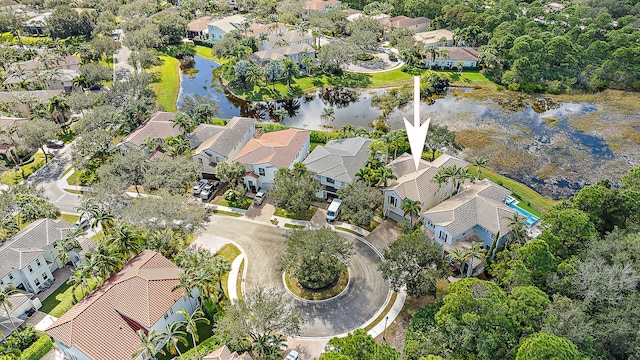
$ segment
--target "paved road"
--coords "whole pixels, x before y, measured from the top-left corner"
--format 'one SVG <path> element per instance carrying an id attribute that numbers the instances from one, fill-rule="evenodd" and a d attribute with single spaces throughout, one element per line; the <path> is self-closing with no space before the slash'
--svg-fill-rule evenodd
<path id="1" fill-rule="evenodd" d="M 122 81 L 124 80 L 134 73 L 134 69 L 132 65 L 129 64 L 128 60 L 131 53 L 131 50 L 125 46 L 123 41 L 124 37 L 124 33 L 121 29 L 117 29 L 118 33 L 120 34 L 119 39 L 121 46 L 120 50 L 114 54 L 114 81 Z"/>
<path id="2" fill-rule="evenodd" d="M 60 150 L 56 156 L 30 176 L 26 181 L 38 184 L 44 188 L 45 194 L 50 201 L 64 213 L 70 213 L 74 214 L 79 213 L 77 209 L 81 203 L 81 196 L 77 194 L 73 194 L 60 190 L 55 182 L 61 177 L 64 172 L 71 164 L 71 145 L 67 145 Z"/>
<path id="3" fill-rule="evenodd" d="M 370 247 L 350 236 L 345 235 L 354 242 L 356 252 L 350 265 L 351 282 L 347 291 L 340 297 L 323 302 L 308 303 L 297 300 L 298 307 L 308 315 L 308 321 L 303 328 L 300 335 L 306 337 L 330 337 L 354 330 L 367 322 L 385 303 L 389 290 L 388 283 L 383 280 L 377 270 L 377 265 L 381 259 Z M 246 254 L 248 259 L 244 289 L 249 290 L 258 284 L 265 284 L 284 289 L 281 273 L 276 271 L 276 258 L 284 253 L 286 238 L 289 231 L 285 229 L 234 218 L 214 215 L 204 233 L 229 239 L 239 245 Z M 205 247 L 213 247 L 218 245 L 207 243 L 206 236 L 198 239 L 197 243 Z"/>

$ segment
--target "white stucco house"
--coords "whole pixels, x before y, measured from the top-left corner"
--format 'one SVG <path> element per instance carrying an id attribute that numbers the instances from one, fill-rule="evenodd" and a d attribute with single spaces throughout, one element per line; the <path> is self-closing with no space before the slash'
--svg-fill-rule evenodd
<path id="1" fill-rule="evenodd" d="M 460 61 L 464 68 L 476 68 L 478 64 L 478 59 L 479 53 L 476 48 L 464 47 L 438 47 L 439 55 L 436 55 L 435 61 L 432 62 L 431 58 L 428 56 L 426 63 L 427 66 L 435 66 L 446 69 L 456 69 Z M 446 53 L 446 56 L 442 55 Z"/>
<path id="2" fill-rule="evenodd" d="M 31 293 L 19 292 L 8 297 L 8 301 L 12 305 L 8 305 L 8 314 L 5 310 L 3 306 L 0 306 L 0 341 L 4 341 L 14 330 L 14 325 L 18 328 L 25 322 L 24 315 L 31 311 L 38 310 L 42 305 L 38 297 Z"/>
<path id="3" fill-rule="evenodd" d="M 140 339 L 136 332 L 140 330 L 147 333 L 153 330 L 160 332 L 166 331 L 167 324 L 183 320 L 183 316 L 176 312 L 184 309 L 191 315 L 199 303 L 197 288 L 186 293 L 182 288 L 172 292 L 172 287 L 179 283 L 179 268 L 159 253 L 149 250 L 144 250 L 125 265 L 122 270 L 113 275 L 100 286 L 53 323 L 45 332 L 54 339 L 58 349 L 69 359 L 78 360 L 98 360 L 133 359 L 132 355 L 140 347 Z M 139 355 L 135 360 L 146 360 L 143 356 Z"/>
<path id="4" fill-rule="evenodd" d="M 11 283 L 19 289 L 34 293 L 38 293 L 45 289 L 45 283 L 54 281 L 53 272 L 59 268 L 64 267 L 62 263 L 56 259 L 57 253 L 54 248 L 56 243 L 64 238 L 72 225 L 64 220 L 38 219 L 33 222 L 0 244 L 0 289 Z M 70 251 L 70 259 L 75 263 L 81 260 L 77 251 Z"/>
<path id="5" fill-rule="evenodd" d="M 389 183 L 388 187 L 383 190 L 384 198 L 384 203 L 383 214 L 387 217 L 399 222 L 409 220 L 408 214 L 406 218 L 401 207 L 405 198 L 420 202 L 422 211 L 430 208 L 440 203 L 448 198 L 454 185 L 450 182 L 439 186 L 434 180 L 434 176 L 440 168 L 455 165 L 461 167 L 466 167 L 468 162 L 446 154 L 443 154 L 432 162 L 421 160 L 419 166 L 418 171 L 416 171 L 412 155 L 405 153 L 388 164 L 396 178 Z"/>
<path id="6" fill-rule="evenodd" d="M 270 34 L 265 36 L 263 41 L 259 44 L 258 49 L 259 51 L 288 46 L 302 44 L 313 45 L 314 38 L 306 32 L 301 32 L 298 30 L 289 30 Z"/>
<path id="7" fill-rule="evenodd" d="M 245 16 L 239 15 L 232 15 L 213 21 L 208 24 L 208 33 L 210 41 L 215 42 L 222 40 L 226 34 L 234 30 L 242 30 L 242 25 L 246 20 Z"/>
<path id="8" fill-rule="evenodd" d="M 200 124 L 188 137 L 191 147 L 195 149 L 193 160 L 198 164 L 202 166 L 201 175 L 202 178 L 213 178 L 217 174 L 216 170 L 217 164 L 234 158 L 239 152 L 255 135 L 255 118 L 234 117 L 224 126 L 208 124 Z"/>
<path id="9" fill-rule="evenodd" d="M 316 50 L 310 45 L 306 43 L 297 44 L 280 47 L 271 48 L 266 50 L 258 51 L 249 56 L 249 60 L 261 67 L 262 67 L 271 61 L 282 61 L 283 59 L 287 59 L 291 60 L 300 66 L 305 58 L 315 58 Z"/>
<path id="10" fill-rule="evenodd" d="M 470 247 L 473 242 L 481 242 L 484 249 L 489 249 L 496 239 L 495 249 L 505 244 L 511 230 L 509 226 L 510 219 L 516 211 L 504 203 L 505 199 L 510 195 L 511 191 L 496 184 L 487 179 L 464 186 L 459 193 L 447 200 L 421 213 L 426 231 L 442 246 L 445 253 L 456 247 Z M 474 272 L 481 263 L 473 263 Z M 464 264 L 462 271 L 466 272 L 468 264 Z"/>
<path id="11" fill-rule="evenodd" d="M 232 161 L 239 161 L 245 165 L 247 172 L 243 180 L 244 185 L 249 188 L 254 190 L 261 189 L 268 190 L 272 189 L 276 171 L 281 168 L 292 168 L 295 163 L 303 161 L 309 153 L 310 147 L 310 137 L 311 131 L 292 129 L 266 133 L 257 138 L 251 139 L 233 159 Z"/>
<path id="12" fill-rule="evenodd" d="M 315 174 L 316 178 L 321 183 L 321 189 L 315 196 L 324 199 L 336 197 L 338 189 L 348 185 L 355 181 L 355 173 L 360 169 L 366 166 L 367 161 L 369 157 L 369 146 L 373 140 L 370 139 L 358 137 L 328 141 L 325 146 L 317 146 L 303 162 L 309 170 Z"/>
<path id="13" fill-rule="evenodd" d="M 445 29 L 439 29 L 437 30 L 428 31 L 422 32 L 418 32 L 414 35 L 414 39 L 418 42 L 422 43 L 423 47 L 438 46 L 452 46 L 455 44 L 454 35 L 452 31 Z"/>

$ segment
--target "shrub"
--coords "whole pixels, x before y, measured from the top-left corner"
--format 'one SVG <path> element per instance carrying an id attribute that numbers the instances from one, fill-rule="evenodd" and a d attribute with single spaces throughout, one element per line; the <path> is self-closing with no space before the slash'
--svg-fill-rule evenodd
<path id="1" fill-rule="evenodd" d="M 40 338 L 23 352 L 20 359 L 23 360 L 38 360 L 45 356 L 52 348 L 52 341 L 50 337 L 46 335 L 42 335 Z"/>
<path id="2" fill-rule="evenodd" d="M 203 47 L 213 48 L 214 44 L 214 43 L 207 41 L 199 39 L 193 39 L 194 44 L 196 45 L 205 46 Z"/>
<path id="3" fill-rule="evenodd" d="M 182 360 L 197 360 L 201 359 L 221 346 L 221 342 L 215 337 L 210 338 L 205 340 L 196 346 L 196 347 L 191 349 L 183 354 L 182 355 Z"/>
<path id="4" fill-rule="evenodd" d="M 26 349 L 37 340 L 40 335 L 30 324 L 27 327 L 20 331 L 16 331 L 11 334 L 7 339 L 5 345 L 9 348 L 16 348 L 22 351 Z"/>
<path id="5" fill-rule="evenodd" d="M 218 312 L 219 310 L 216 304 L 210 297 L 207 297 L 203 300 L 202 307 L 205 314 L 208 319 L 213 321 L 215 316 Z"/>

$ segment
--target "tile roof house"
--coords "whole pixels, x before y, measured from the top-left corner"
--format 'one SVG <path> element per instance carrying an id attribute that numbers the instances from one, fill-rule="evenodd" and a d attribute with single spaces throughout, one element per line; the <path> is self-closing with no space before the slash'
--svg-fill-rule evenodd
<path id="1" fill-rule="evenodd" d="M 424 219 L 425 229 L 432 234 L 435 240 L 441 244 L 446 253 L 456 247 L 469 247 L 472 241 L 481 241 L 485 249 L 489 249 L 497 235 L 499 235 L 496 248 L 505 243 L 511 229 L 509 225 L 509 219 L 516 211 L 503 202 L 512 192 L 486 179 L 473 184 L 468 185 L 456 195 L 445 201 L 425 211 L 421 215 Z M 473 263 L 474 268 L 481 265 Z"/>
<path id="2" fill-rule="evenodd" d="M 237 352 L 231 352 L 224 344 L 223 346 L 215 350 L 211 353 L 202 358 L 202 360 L 252 360 L 251 356 L 246 352 L 241 355 L 237 354 Z"/>
<path id="3" fill-rule="evenodd" d="M 58 348 L 66 358 L 100 360 L 131 359 L 133 354 L 140 345 L 140 338 L 135 331 L 140 330 L 147 333 L 153 330 L 164 332 L 167 324 L 182 320 L 182 315 L 176 313 L 184 308 L 190 315 L 195 310 L 198 292 L 194 288 L 191 293 L 196 300 L 187 296 L 183 289 L 172 291 L 173 286 L 179 283 L 179 268 L 159 253 L 149 250 L 144 250 L 130 261 L 117 273 L 113 275 L 100 286 L 53 323 L 45 332 L 54 339 Z M 141 354 L 136 359 L 143 359 Z"/>
<path id="4" fill-rule="evenodd" d="M 431 31 L 423 32 L 419 32 L 414 35 L 414 39 L 418 42 L 421 42 L 425 47 L 434 46 L 454 46 L 455 42 L 454 39 L 454 35 L 452 31 L 445 29 L 440 29 Z"/>
<path id="5" fill-rule="evenodd" d="M 282 47 L 290 46 L 294 45 L 303 44 L 313 45 L 314 38 L 306 32 L 302 32 L 295 30 L 283 31 L 285 32 L 274 33 L 266 36 L 265 41 L 261 43 L 258 47 L 260 51 L 265 50 Z"/>
<path id="6" fill-rule="evenodd" d="M 0 306 L 0 341 L 4 341 L 14 330 L 12 326 L 12 321 L 15 326 L 19 328 L 22 323 L 24 323 L 23 317 L 27 312 L 39 309 L 42 305 L 38 298 L 34 294 L 30 293 L 19 292 L 8 297 L 8 301 L 12 305 L 8 305 L 9 314 L 8 315 L 3 306 Z"/>
<path id="7" fill-rule="evenodd" d="M 317 146 L 303 162 L 307 167 L 307 169 L 316 174 L 316 179 L 321 183 L 321 190 L 315 196 L 325 199 L 329 197 L 337 197 L 337 192 L 339 188 L 349 185 L 355 181 L 355 173 L 360 169 L 366 166 L 367 161 L 369 157 L 369 146 L 373 140 L 370 139 L 358 137 L 330 141 L 324 146 Z"/>
<path id="8" fill-rule="evenodd" d="M 442 202 L 450 195 L 453 184 L 447 183 L 440 186 L 434 180 L 434 176 L 440 168 L 455 165 L 461 167 L 465 167 L 469 164 L 465 161 L 446 154 L 443 154 L 432 162 L 421 160 L 417 172 L 413 161 L 413 157 L 409 154 L 405 153 L 388 164 L 396 178 L 390 182 L 387 188 L 383 190 L 384 196 L 384 203 L 383 214 L 387 217 L 399 222 L 403 221 L 408 219 L 401 208 L 404 199 L 408 198 L 415 201 L 420 201 L 422 210 L 428 209 Z"/>
<path id="9" fill-rule="evenodd" d="M 73 88 L 73 80 L 80 75 L 79 69 L 80 59 L 76 56 L 71 55 L 53 59 L 51 63 L 44 63 L 42 57 L 37 57 L 31 60 L 13 64 L 9 67 L 3 84 L 8 87 L 21 84 L 32 84 L 37 82 L 42 84 L 49 90 L 56 90 L 61 89 L 69 93 Z"/>
<path id="10" fill-rule="evenodd" d="M 149 138 L 156 140 L 160 143 L 167 137 L 172 136 L 184 135 L 185 133 L 184 129 L 180 126 L 175 124 L 172 120 L 176 117 L 176 113 L 170 112 L 162 112 L 160 111 L 153 114 L 135 130 L 125 137 L 118 145 L 119 149 L 123 154 L 130 149 L 135 149 L 139 151 L 144 151 L 145 154 L 149 153 L 149 149 L 144 149 L 145 140 Z"/>
<path id="11" fill-rule="evenodd" d="M 267 36 L 282 33 L 288 30 L 288 26 L 278 22 L 267 24 L 256 23 L 252 23 L 249 27 L 247 33 L 251 36 L 258 38 L 262 36 Z"/>
<path id="12" fill-rule="evenodd" d="M 55 96 L 59 96 L 64 93 L 64 89 L 59 89 L 55 90 L 45 90 L 23 91 L 0 91 L 0 102 L 6 102 L 9 111 L 18 111 L 22 116 L 27 117 L 29 116 L 34 105 L 40 102 L 45 103 Z"/>
<path id="13" fill-rule="evenodd" d="M 339 9 L 342 3 L 338 0 L 309 0 L 304 4 L 303 11 L 303 17 L 306 18 L 313 12 L 321 12 L 326 13 L 331 10 Z"/>
<path id="14" fill-rule="evenodd" d="M 412 18 L 404 16 L 398 16 L 389 19 L 384 26 L 385 32 L 392 29 L 407 28 L 411 29 L 415 33 L 419 33 L 424 31 L 431 26 L 431 20 L 424 17 L 420 17 Z"/>
<path id="15" fill-rule="evenodd" d="M 187 28 L 187 37 L 190 39 L 198 38 L 199 39 L 204 40 L 208 39 L 208 25 L 216 19 L 212 16 L 203 16 L 188 23 Z"/>
<path id="16" fill-rule="evenodd" d="M 64 220 L 38 219 L 33 222 L 0 244 L 0 289 L 4 288 L 7 284 L 12 283 L 17 287 L 30 292 L 37 293 L 45 289 L 45 282 L 54 280 L 52 272 L 63 266 L 59 261 L 54 261 L 57 254 L 54 248 L 55 244 L 66 236 L 67 231 L 73 226 Z M 73 250 L 70 254 L 74 264 L 81 259 Z"/>
<path id="17" fill-rule="evenodd" d="M 295 62 L 296 64 L 301 65 L 305 58 L 315 58 L 316 50 L 310 45 L 306 43 L 302 43 L 293 45 L 281 47 L 276 47 L 271 49 L 254 52 L 248 59 L 260 67 L 264 66 L 271 61 L 280 61 L 286 58 Z"/>
<path id="18" fill-rule="evenodd" d="M 292 168 L 295 163 L 303 161 L 309 153 L 310 145 L 310 137 L 311 131 L 291 129 L 266 133 L 257 138 L 251 139 L 234 158 L 233 161 L 238 161 L 244 164 L 247 169 L 247 173 L 243 180 L 245 186 L 255 189 L 263 189 L 268 190 L 272 189 L 276 171 L 280 168 Z"/>
<path id="19" fill-rule="evenodd" d="M 225 35 L 231 31 L 236 30 L 242 29 L 242 23 L 246 21 L 245 17 L 241 15 L 233 15 L 227 17 L 216 20 L 208 24 L 209 40 L 213 42 L 219 41 L 223 39 Z"/>
<path id="20" fill-rule="evenodd" d="M 437 55 L 434 62 L 432 64 L 430 56 L 427 60 L 427 66 L 436 66 L 445 69 L 455 69 L 460 61 L 464 68 L 473 68 L 477 67 L 479 53 L 476 48 L 464 47 L 438 47 L 438 50 L 442 52 L 443 50 L 447 52 L 447 56 Z"/>
<path id="21" fill-rule="evenodd" d="M 221 126 L 209 124 L 201 124 L 188 137 L 191 147 L 196 149 L 192 158 L 197 163 L 202 165 L 201 177 L 208 178 L 215 176 L 217 164 L 234 158 L 238 153 L 249 141 L 255 134 L 255 119 L 242 117 L 233 117 L 225 126 Z"/>

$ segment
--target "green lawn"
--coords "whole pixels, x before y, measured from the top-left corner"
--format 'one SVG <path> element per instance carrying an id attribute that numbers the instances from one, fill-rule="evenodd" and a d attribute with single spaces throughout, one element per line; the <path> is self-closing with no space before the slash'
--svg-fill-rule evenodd
<path id="1" fill-rule="evenodd" d="M 237 258 L 241 253 L 240 249 L 238 249 L 235 245 L 231 244 L 226 244 L 220 248 L 215 254 L 220 255 L 231 262 Z"/>
<path id="2" fill-rule="evenodd" d="M 214 209 L 212 212 L 216 214 L 226 215 L 228 216 L 237 217 L 241 217 L 244 215 L 236 213 L 227 211 L 220 210 Z"/>
<path id="3" fill-rule="evenodd" d="M 243 209 L 245 210 L 249 208 L 252 202 L 252 198 L 246 197 L 243 201 L 233 202 L 228 201 L 223 199 L 219 201 L 218 205 L 223 206 L 236 208 Z"/>
<path id="4" fill-rule="evenodd" d="M 153 67 L 148 70 L 152 75 L 155 82 L 151 84 L 151 87 L 156 94 L 158 104 L 163 107 L 167 111 L 176 111 L 176 103 L 180 88 L 180 78 L 179 61 L 173 57 L 162 55 L 160 58 L 161 64 Z"/>
<path id="5" fill-rule="evenodd" d="M 213 329 L 212 324 L 202 322 L 197 325 L 198 330 L 198 334 L 199 340 L 195 343 L 200 344 L 213 336 Z M 178 346 L 181 352 L 184 353 L 193 347 L 192 339 L 191 335 L 187 332 L 186 338 L 188 343 L 188 347 L 181 343 L 180 342 Z M 175 356 L 171 354 L 164 348 L 162 349 L 167 353 L 164 355 L 160 354 L 156 355 L 158 360 L 169 360 L 174 358 Z"/>
<path id="6" fill-rule="evenodd" d="M 219 58 L 212 55 L 212 49 L 204 46 L 198 45 L 196 45 L 195 48 L 196 51 L 196 55 L 200 56 L 209 60 L 215 61 L 216 62 L 221 65 L 222 65 L 228 62 L 229 60 Z"/>
<path id="7" fill-rule="evenodd" d="M 30 175 L 45 164 L 44 154 L 39 152 L 34 154 L 34 161 L 30 162 L 30 163 L 20 167 L 24 172 L 24 179 L 22 176 L 22 171 L 20 170 L 16 171 L 12 169 L 3 173 L 0 176 L 0 182 L 7 185 L 14 185 L 29 177 Z"/>
<path id="8" fill-rule="evenodd" d="M 74 224 L 79 220 L 80 216 L 68 214 L 61 214 L 58 219 L 62 219 L 73 225 Z"/>
<path id="9" fill-rule="evenodd" d="M 274 216 L 284 217 L 296 220 L 304 220 L 308 221 L 310 220 L 317 209 L 318 208 L 314 206 L 310 206 L 310 208 L 303 214 L 299 215 L 285 209 L 277 207 L 274 214 Z"/>
<path id="10" fill-rule="evenodd" d="M 42 306 L 39 310 L 55 317 L 60 317 L 70 309 L 74 304 L 71 284 L 67 281 L 42 302 Z M 88 294 L 84 289 L 76 288 L 75 291 L 76 300 L 79 301 Z M 98 284 L 94 281 L 90 281 L 91 289 L 94 289 Z"/>
<path id="11" fill-rule="evenodd" d="M 496 183 L 509 189 L 516 195 L 514 196 L 523 200 L 517 205 L 537 216 L 540 216 L 540 214 L 548 211 L 560 201 L 558 201 L 544 197 L 526 185 L 496 173 L 487 169 L 482 169 L 480 178 L 482 179 L 487 178 Z M 474 178 L 477 176 L 477 167 L 470 165 L 467 168 Z"/>

